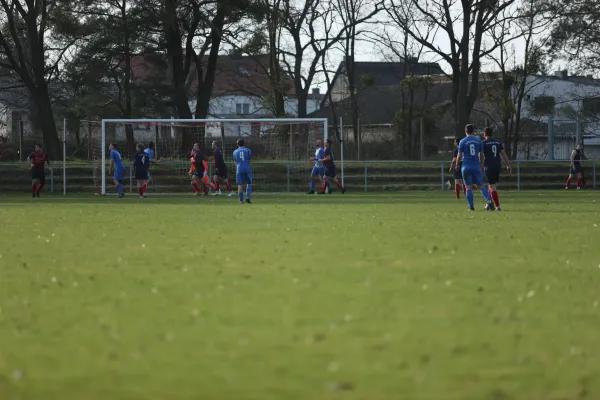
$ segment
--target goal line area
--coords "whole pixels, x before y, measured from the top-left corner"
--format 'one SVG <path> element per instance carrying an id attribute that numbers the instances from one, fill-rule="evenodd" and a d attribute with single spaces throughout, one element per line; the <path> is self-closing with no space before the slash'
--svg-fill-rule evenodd
<path id="1" fill-rule="evenodd" d="M 92 161 L 94 168 L 93 179 L 97 194 L 107 194 L 107 187 L 112 186 L 112 178 L 109 173 L 109 144 L 115 144 L 119 150 L 126 169 L 125 182 L 129 178 L 136 144 L 141 142 L 145 147 L 152 146 L 155 155 L 150 170 L 151 180 L 147 192 L 168 194 L 188 191 L 191 149 L 196 142 L 212 169 L 213 146 L 219 147 L 229 168 L 229 178 L 234 181 L 235 175 L 232 154 L 237 147 L 236 141 L 241 138 L 253 152 L 253 174 L 259 190 L 266 192 L 288 192 L 299 180 L 305 182 L 309 179 L 311 159 L 314 155 L 316 141 L 328 139 L 327 119 L 292 118 L 288 119 L 262 119 L 105 119 L 101 121 L 81 121 L 89 133 L 89 142 Z"/>

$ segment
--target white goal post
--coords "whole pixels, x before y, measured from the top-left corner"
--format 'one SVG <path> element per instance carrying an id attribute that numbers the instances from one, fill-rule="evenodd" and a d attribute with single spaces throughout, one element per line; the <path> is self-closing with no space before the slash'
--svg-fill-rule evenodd
<path id="1" fill-rule="evenodd" d="M 255 189 L 262 192 L 299 191 L 307 187 L 311 167 L 310 160 L 314 153 L 316 140 L 324 140 L 328 138 L 328 123 L 326 118 L 243 118 L 227 119 L 103 119 L 97 133 L 90 138 L 90 145 L 95 166 L 94 177 L 98 194 L 107 195 L 107 187 L 109 160 L 108 144 L 118 143 L 126 168 L 126 181 L 131 179 L 131 161 L 134 143 L 154 143 L 156 156 L 159 164 L 151 166 L 152 182 L 148 189 L 149 193 L 169 193 L 189 190 L 187 174 L 192 143 L 198 143 L 205 157 L 212 155 L 211 144 L 214 140 L 222 151 L 229 168 L 229 178 L 234 183 L 235 169 L 231 160 L 236 140 L 242 137 L 253 152 Z"/>

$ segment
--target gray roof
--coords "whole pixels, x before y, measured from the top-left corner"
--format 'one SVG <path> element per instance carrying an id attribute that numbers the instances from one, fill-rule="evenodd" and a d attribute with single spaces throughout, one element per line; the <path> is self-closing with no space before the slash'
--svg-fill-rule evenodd
<path id="1" fill-rule="evenodd" d="M 366 88 L 358 93 L 358 118 L 360 118 L 362 124 L 391 124 L 397 112 L 402 109 L 404 98 L 401 86 L 389 86 L 374 86 Z M 432 85 L 428 91 L 422 90 L 415 92 L 413 102 L 413 109 L 430 108 L 439 105 L 447 104 L 451 96 L 452 85 L 448 83 L 438 83 Z M 335 103 L 335 117 L 338 118 L 342 117 L 345 121 L 351 121 L 353 117 L 353 113 L 350 98 L 347 98 Z M 333 111 L 331 106 L 327 105 L 319 110 L 310 114 L 309 117 L 320 118 L 328 118 L 331 124 L 333 117 Z"/>
<path id="2" fill-rule="evenodd" d="M 444 73 L 438 63 L 402 62 L 363 62 L 355 61 L 354 64 L 356 80 L 360 80 L 362 76 L 367 76 L 373 79 L 373 86 L 398 85 L 405 76 L 412 75 L 438 75 Z M 346 74 L 346 62 L 342 61 L 338 67 L 332 83 L 333 84 L 340 74 Z"/>

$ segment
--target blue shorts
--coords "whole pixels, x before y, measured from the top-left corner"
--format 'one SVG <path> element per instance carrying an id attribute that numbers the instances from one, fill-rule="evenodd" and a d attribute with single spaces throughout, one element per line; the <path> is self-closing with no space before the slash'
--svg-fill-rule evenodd
<path id="1" fill-rule="evenodd" d="M 236 184 L 241 185 L 248 184 L 252 184 L 252 173 L 250 172 L 237 172 L 236 175 Z"/>
<path id="2" fill-rule="evenodd" d="M 324 175 L 328 177 L 332 177 L 332 178 L 336 177 L 336 170 L 335 166 L 328 166 L 330 167 L 325 167 Z"/>
<path id="3" fill-rule="evenodd" d="M 311 173 L 311 176 L 323 176 L 324 174 L 324 169 L 325 168 L 321 167 L 314 166 Z"/>
<path id="4" fill-rule="evenodd" d="M 121 184 L 124 179 L 125 173 L 125 169 L 117 169 L 119 168 L 115 169 L 113 178 L 114 180 L 119 182 Z"/>
<path id="5" fill-rule="evenodd" d="M 482 186 L 483 182 L 483 175 L 480 167 L 463 167 L 461 171 L 462 173 L 463 181 L 466 186 L 469 186 L 473 185 Z"/>

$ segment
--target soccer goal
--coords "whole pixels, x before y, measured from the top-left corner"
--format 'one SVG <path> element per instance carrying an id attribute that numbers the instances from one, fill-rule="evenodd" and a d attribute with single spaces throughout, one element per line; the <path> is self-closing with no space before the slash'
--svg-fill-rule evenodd
<path id="1" fill-rule="evenodd" d="M 253 168 L 254 190 L 262 192 L 297 192 L 306 190 L 312 167 L 316 141 L 328 139 L 327 119 L 292 118 L 288 119 L 128 119 L 107 119 L 100 121 L 91 130 L 89 144 L 94 167 L 94 182 L 98 195 L 112 192 L 112 178 L 108 171 L 110 163 L 108 146 L 112 143 L 117 145 L 126 168 L 125 188 L 134 186 L 132 161 L 136 143 L 142 143 L 147 147 L 153 142 L 156 163 L 150 166 L 151 179 L 148 188 L 149 194 L 189 193 L 189 175 L 191 151 L 194 143 L 198 143 L 206 159 L 213 155 L 212 146 L 213 141 L 221 149 L 228 167 L 230 182 L 235 185 L 235 168 L 232 155 L 238 139 L 242 138 L 253 153 Z M 213 170 L 212 162 L 208 161 L 211 178 Z"/>

